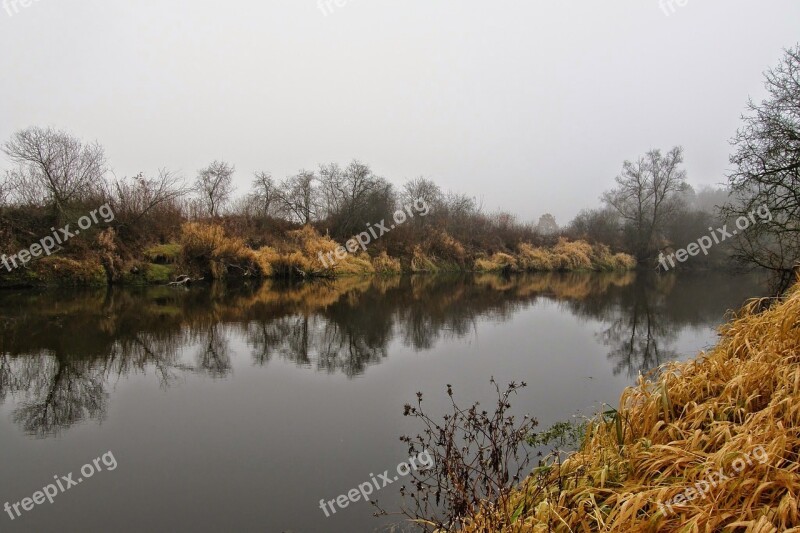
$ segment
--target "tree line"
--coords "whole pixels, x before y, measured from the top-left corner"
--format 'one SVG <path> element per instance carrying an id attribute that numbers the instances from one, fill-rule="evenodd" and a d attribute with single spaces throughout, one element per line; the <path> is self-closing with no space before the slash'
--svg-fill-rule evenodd
<path id="1" fill-rule="evenodd" d="M 133 247 L 172 240 L 183 221 L 212 219 L 257 245 L 265 233 L 278 235 L 284 230 L 308 224 L 341 243 L 364 229 L 365 225 L 387 219 L 398 207 L 422 199 L 429 207 L 429 216 L 412 219 L 401 231 L 393 232 L 380 246 L 398 250 L 420 243 L 442 240 L 443 234 L 470 249 L 490 253 L 514 249 L 521 243 L 545 244 L 560 236 L 600 243 L 634 254 L 641 263 L 649 266 L 659 252 L 693 241 L 713 228 L 766 204 L 774 215 L 710 254 L 703 262 L 724 262 L 731 257 L 772 270 L 789 280 L 800 255 L 800 45 L 788 50 L 779 64 L 765 73 L 766 98 L 761 102 L 749 101 L 739 130 L 733 139 L 732 169 L 724 186 L 695 191 L 688 183 L 681 146 L 663 152 L 656 148 L 633 160 L 625 162 L 612 187 L 601 196 L 602 207 L 582 210 L 572 221 L 560 228 L 551 214 L 545 214 L 536 222 L 523 222 L 509 212 L 486 213 L 477 198 L 443 190 L 432 180 L 419 177 L 397 186 L 356 159 L 344 167 L 332 162 L 279 180 L 266 171 L 255 172 L 248 192 L 237 197 L 234 185 L 235 166 L 225 161 L 215 161 L 198 171 L 192 183 L 169 169 L 123 178 L 111 177 L 103 146 L 84 142 L 65 131 L 33 126 L 15 133 L 1 147 L 12 166 L 0 179 L 0 246 L 6 253 L 53 226 L 60 225 L 85 208 L 109 203 L 116 216 L 113 226 L 124 246 Z"/>

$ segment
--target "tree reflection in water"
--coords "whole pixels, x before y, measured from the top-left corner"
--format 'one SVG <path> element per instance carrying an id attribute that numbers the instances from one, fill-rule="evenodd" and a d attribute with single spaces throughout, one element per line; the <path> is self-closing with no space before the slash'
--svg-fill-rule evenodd
<path id="1" fill-rule="evenodd" d="M 735 308 L 760 289 L 735 277 L 727 281 L 700 277 L 650 276 L 623 274 L 551 274 L 502 277 L 490 275 L 377 279 L 357 278 L 297 285 L 268 282 L 261 285 L 182 289 L 163 287 L 93 291 L 4 293 L 0 322 L 0 403 L 11 398 L 14 420 L 26 433 L 45 438 L 84 420 L 101 420 L 106 416 L 109 384 L 131 374 L 153 374 L 164 389 L 189 372 L 217 379 L 227 379 L 233 368 L 232 338 L 240 338 L 247 342 L 254 364 L 267 366 L 275 357 L 313 370 L 356 377 L 387 357 L 390 341 L 396 339 L 415 350 L 430 350 L 443 340 L 465 337 L 475 330 L 480 320 L 505 321 L 540 299 L 559 302 L 574 315 L 602 323 L 598 336 L 606 347 L 615 372 L 634 376 L 677 356 L 674 344 L 683 327 L 709 327 L 721 322 L 720 309 Z"/>

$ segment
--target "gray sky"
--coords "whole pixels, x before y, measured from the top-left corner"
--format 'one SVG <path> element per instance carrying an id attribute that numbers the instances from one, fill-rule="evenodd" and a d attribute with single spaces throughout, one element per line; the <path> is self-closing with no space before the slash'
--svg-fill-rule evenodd
<path id="1" fill-rule="evenodd" d="M 595 206 L 623 163 L 653 147 L 685 146 L 689 178 L 693 185 L 720 183 L 728 166 L 729 144 L 748 96 L 762 96 L 762 72 L 800 39 L 800 1 L 689 0 L 666 15 L 658 0 L 579 1 L 339 0 L 324 15 L 316 0 L 209 1 L 205 0 L 34 0 L 31 5 L 0 9 L 0 140 L 29 125 L 54 126 L 102 143 L 118 177 L 168 166 L 193 180 L 197 170 L 215 158 L 236 164 L 238 186 L 244 191 L 256 170 L 268 170 L 279 178 L 322 162 L 361 160 L 395 183 L 420 175 L 435 179 L 442 187 L 478 196 L 489 211 L 502 207 L 529 221 L 550 210 L 564 224 L 583 207 Z"/>

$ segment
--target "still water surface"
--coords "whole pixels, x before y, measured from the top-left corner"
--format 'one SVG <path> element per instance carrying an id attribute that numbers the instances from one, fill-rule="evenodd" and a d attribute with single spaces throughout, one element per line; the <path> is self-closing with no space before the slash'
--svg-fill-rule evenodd
<path id="1" fill-rule="evenodd" d="M 672 359 L 684 359 L 713 344 L 725 313 L 766 290 L 756 277 L 713 274 L 651 277 L 629 273 L 541 275 L 505 278 L 492 276 L 423 277 L 262 286 L 6 292 L 0 295 L 0 504 L 18 502 L 72 471 L 76 480 L 83 465 L 111 450 L 118 468 L 101 472 L 14 519 L 0 513 L 0 531 L 161 532 L 186 531 L 353 532 L 383 530 L 388 519 L 375 519 L 370 505 L 359 501 L 327 519 L 319 507 L 320 499 L 330 500 L 408 458 L 399 436 L 420 430 L 402 415 L 402 407 L 422 390 L 432 411 L 445 407 L 445 384 L 452 384 L 457 398 L 464 403 L 492 398 L 488 379 L 526 381 L 529 385 L 514 403 L 515 412 L 536 416 L 542 428 L 575 415 L 590 415 L 607 403 L 615 405 L 620 393 L 637 375 Z M 376 494 L 386 506 L 397 499 L 394 485 Z"/>

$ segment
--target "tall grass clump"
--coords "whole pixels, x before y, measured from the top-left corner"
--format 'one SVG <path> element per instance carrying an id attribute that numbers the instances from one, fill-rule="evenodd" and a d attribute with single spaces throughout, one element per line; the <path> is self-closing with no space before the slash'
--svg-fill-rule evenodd
<path id="1" fill-rule="evenodd" d="M 355 254 L 347 253 L 343 259 L 336 258 L 335 253 L 340 244 L 329 237 L 320 235 L 312 226 L 308 225 L 301 228 L 287 233 L 286 242 L 277 248 L 281 254 L 274 266 L 278 275 L 292 276 L 299 274 L 303 276 L 324 276 L 331 277 L 351 275 L 364 275 L 376 273 L 369 255 L 363 252 Z"/>
<path id="2" fill-rule="evenodd" d="M 594 266 L 591 258 L 593 254 L 592 246 L 588 243 L 584 241 L 571 241 L 561 238 L 553 248 L 554 260 L 554 264 L 557 265 L 557 270 L 569 271 L 588 270 L 592 270 Z"/>
<path id="3" fill-rule="evenodd" d="M 489 257 L 483 258 L 478 258 L 475 262 L 475 270 L 482 272 L 495 272 L 499 271 L 506 272 L 515 272 L 519 270 L 517 259 L 513 256 L 506 253 L 498 252 Z"/>
<path id="4" fill-rule="evenodd" d="M 219 225 L 190 222 L 183 225 L 181 229 L 180 242 L 183 262 L 189 269 L 214 279 L 223 279 L 229 271 L 235 271 L 244 275 L 267 276 L 272 273 L 271 267 L 265 259 L 270 256 L 263 249 L 260 254 L 246 246 L 242 239 L 226 235 L 224 229 Z"/>
<path id="5" fill-rule="evenodd" d="M 517 247 L 517 254 L 499 252 L 487 257 L 479 257 L 474 264 L 475 270 L 481 272 L 495 272 L 499 271 L 512 272 L 547 272 L 602 271 L 631 270 L 636 267 L 636 261 L 633 257 L 623 253 L 613 254 L 607 246 L 600 244 L 592 245 L 584 241 L 571 241 L 561 238 L 556 245 L 550 248 L 536 247 L 528 243 L 520 243 Z"/>
<path id="6" fill-rule="evenodd" d="M 502 512 L 495 508 L 473 517 L 461 530 L 469 532 L 588 531 L 639 532 L 675 531 L 698 532 L 769 532 L 800 531 L 798 504 L 800 490 L 800 280 L 784 300 L 763 311 L 764 300 L 751 301 L 721 329 L 718 345 L 693 361 L 669 363 L 623 392 L 618 407 L 596 417 L 589 425 L 581 449 L 563 461 L 553 460 L 544 463 L 504 502 Z M 507 516 L 510 509 L 512 518 L 496 526 L 498 516 Z M 754 450 L 761 450 L 759 460 L 753 460 Z"/>
<path id="7" fill-rule="evenodd" d="M 535 247 L 527 243 L 521 243 L 518 247 L 519 258 L 521 267 L 527 271 L 536 271 L 547 272 L 555 270 L 555 267 L 552 253 L 544 248 Z"/>
<path id="8" fill-rule="evenodd" d="M 376 274 L 387 275 L 396 275 L 402 273 L 402 268 L 400 260 L 388 256 L 388 254 L 384 251 L 372 259 L 372 265 Z"/>

